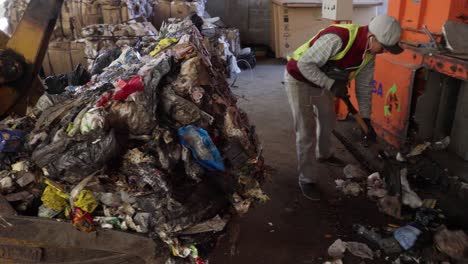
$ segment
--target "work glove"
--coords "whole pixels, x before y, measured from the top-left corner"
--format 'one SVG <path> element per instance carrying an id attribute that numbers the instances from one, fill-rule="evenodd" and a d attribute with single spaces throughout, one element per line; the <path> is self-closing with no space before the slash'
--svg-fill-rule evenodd
<path id="1" fill-rule="evenodd" d="M 335 81 L 333 85 L 330 89 L 331 92 L 338 98 L 346 98 L 348 95 L 348 87 L 349 75 L 350 73 L 335 66 L 332 64 L 328 63 L 322 67 L 322 70 L 327 76 Z"/>
<path id="2" fill-rule="evenodd" d="M 348 97 L 348 89 L 347 80 L 335 80 L 330 90 L 333 95 L 338 98 L 344 98 Z"/>

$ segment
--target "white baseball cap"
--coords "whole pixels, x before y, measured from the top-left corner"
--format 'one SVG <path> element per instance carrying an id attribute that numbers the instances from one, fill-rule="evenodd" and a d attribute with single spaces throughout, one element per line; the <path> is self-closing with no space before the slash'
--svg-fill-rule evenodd
<path id="1" fill-rule="evenodd" d="M 386 15 L 380 15 L 375 17 L 370 21 L 369 26 L 369 30 L 384 47 L 384 49 L 393 54 L 399 54 L 404 51 L 399 44 L 400 39 L 402 30 L 399 22 L 393 17 Z"/>

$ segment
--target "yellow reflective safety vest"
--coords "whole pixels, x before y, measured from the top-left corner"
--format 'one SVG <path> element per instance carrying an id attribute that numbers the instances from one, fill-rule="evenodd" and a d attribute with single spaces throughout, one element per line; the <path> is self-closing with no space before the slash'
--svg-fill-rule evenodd
<path id="1" fill-rule="evenodd" d="M 337 27 L 349 30 L 349 39 L 347 43 L 345 48 L 343 49 L 329 60 L 333 61 L 338 61 L 342 59 L 346 56 L 353 46 L 357 38 L 359 30 L 361 26 L 357 24 L 338 24 L 331 27 Z M 307 42 L 298 48 L 292 55 L 293 56 L 288 56 L 288 63 L 292 61 L 297 62 L 310 47 L 314 40 L 322 33 L 329 28 L 329 27 L 322 30 Z M 345 69 L 348 70 L 353 70 L 353 72 L 350 76 L 350 80 L 354 79 L 362 70 L 375 56 L 369 53 L 366 53 L 365 57 L 360 65 L 356 67 Z"/>

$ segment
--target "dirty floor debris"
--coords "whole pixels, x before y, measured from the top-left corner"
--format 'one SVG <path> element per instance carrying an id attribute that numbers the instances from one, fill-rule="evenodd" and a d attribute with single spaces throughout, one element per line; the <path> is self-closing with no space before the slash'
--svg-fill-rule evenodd
<path id="1" fill-rule="evenodd" d="M 390 202 L 389 195 L 378 186 L 385 183 L 378 175 L 364 176 L 355 168 L 340 169 L 317 165 L 317 172 L 321 177 L 320 185 L 324 188 L 326 198 L 317 204 L 303 197 L 297 184 L 293 126 L 290 116 L 289 105 L 281 82 L 283 70 L 282 62 L 274 60 L 260 61 L 254 72 L 245 71 L 238 78 L 233 92 L 243 99 L 240 103 L 256 125 L 259 135 L 263 142 L 265 158 L 274 169 L 272 177 L 274 181 L 266 184 L 265 190 L 272 200 L 268 203 L 258 206 L 241 219 L 237 219 L 228 224 L 227 233 L 219 241 L 218 246 L 210 259 L 210 263 L 310 263 L 314 264 L 331 263 L 426 263 L 421 261 L 432 258 L 437 263 L 448 260 L 448 256 L 460 259 L 465 249 L 465 233 L 454 230 L 466 228 L 459 220 L 449 221 L 453 227 L 449 232 L 441 226 L 435 228 L 443 215 L 441 211 L 434 211 L 430 209 L 413 210 L 407 206 L 402 206 L 398 198 L 392 203 L 380 203 L 381 207 L 386 206 L 387 214 L 394 215 L 398 213 L 399 219 L 387 215 L 379 210 L 379 203 L 373 202 L 383 197 Z M 410 191 L 421 195 L 422 200 L 409 205 L 432 208 L 440 203 L 446 203 L 436 191 L 440 191 L 440 185 L 435 191 L 423 190 L 416 185 L 411 184 L 411 188 L 403 187 L 403 198 Z M 338 183 L 349 182 L 366 190 L 366 183 L 372 187 L 353 198 L 353 191 L 344 196 L 342 188 L 336 188 Z M 360 167 L 358 162 L 335 137 L 334 142 L 337 147 L 337 154 L 349 163 Z M 328 255 L 328 248 L 336 241 L 351 242 L 347 244 L 340 242 L 341 250 L 346 250 L 342 259 L 334 259 Z M 430 250 L 422 250 L 419 255 L 412 254 L 411 250 L 406 252 L 402 248 L 411 248 L 414 243 L 417 250 L 421 249 L 421 245 L 429 246 Z M 407 184 L 406 171 L 396 170 L 403 183 Z M 451 244 L 448 237 L 459 238 L 460 242 Z M 349 122 L 338 124 L 349 128 Z M 435 237 L 439 245 L 432 243 Z M 370 193 L 373 199 L 366 197 Z"/>
<path id="2" fill-rule="evenodd" d="M 237 88 L 233 88 L 233 92 L 242 98 L 239 102 L 254 122 L 264 147 L 264 157 L 274 169 L 272 177 L 275 181 L 265 184 L 265 190 L 272 200 L 265 204 L 257 206 L 243 218 L 233 221 L 227 228 L 228 232 L 220 241 L 210 260 L 214 264 L 229 263 L 314 263 L 321 264 L 328 260 L 327 248 L 340 237 L 343 241 L 352 241 L 352 225 L 356 222 L 369 225 L 377 225 L 392 220 L 379 212 L 377 206 L 362 195 L 356 198 L 339 199 L 338 190 L 334 181 L 339 178 L 344 178 L 343 169 L 329 167 L 317 164 L 317 172 L 323 180 L 319 183 L 326 189 L 326 199 L 318 203 L 311 202 L 302 196 L 297 181 L 293 125 L 285 92 L 281 83 L 284 69 L 282 62 L 274 60 L 260 61 L 254 72 L 246 71 L 241 74 L 236 83 Z M 337 147 L 337 154 L 349 163 L 359 164 L 335 137 L 333 142 Z M 343 263 L 361 263 L 362 259 L 346 255 Z M 377 259 L 366 263 L 379 263 Z"/>

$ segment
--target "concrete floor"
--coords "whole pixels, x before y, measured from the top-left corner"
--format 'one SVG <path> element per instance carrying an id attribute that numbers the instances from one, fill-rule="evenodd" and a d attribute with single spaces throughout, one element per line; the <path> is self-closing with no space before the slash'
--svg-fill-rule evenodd
<path id="1" fill-rule="evenodd" d="M 220 241 L 210 260 L 212 264 L 247 263 L 323 263 L 327 257 L 327 249 L 338 237 L 348 241 L 352 239 L 352 224 L 358 223 L 384 227 L 390 220 L 380 213 L 374 204 L 365 198 L 341 198 L 335 189 L 334 179 L 343 177 L 342 170 L 317 164 L 317 171 L 321 179 L 320 183 L 327 196 L 320 202 L 313 202 L 303 198 L 297 183 L 295 144 L 292 118 L 286 95 L 282 83 L 284 62 L 275 60 L 264 60 L 252 71 L 245 71 L 238 78 L 233 92 L 244 99 L 239 100 L 240 106 L 248 113 L 252 123 L 256 125 L 259 136 L 263 143 L 265 160 L 274 168 L 272 180 L 263 187 L 271 198 L 270 202 L 252 208 L 248 215 L 231 223 L 227 234 Z M 350 163 L 359 164 L 334 137 L 337 148 L 336 154 Z M 362 260 L 350 257 L 344 263 L 363 263 Z M 375 260 L 364 263 L 381 263 Z"/>

